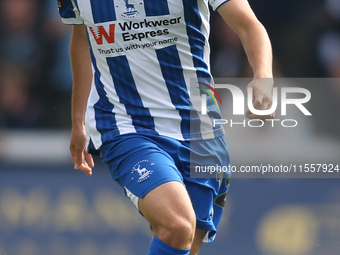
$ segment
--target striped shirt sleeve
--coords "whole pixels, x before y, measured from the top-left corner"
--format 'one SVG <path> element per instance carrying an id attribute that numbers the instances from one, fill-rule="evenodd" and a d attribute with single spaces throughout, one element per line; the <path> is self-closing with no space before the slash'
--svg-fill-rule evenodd
<path id="1" fill-rule="evenodd" d="M 79 15 L 79 11 L 74 1 L 75 0 L 58 0 L 58 3 L 59 13 L 62 18 L 63 23 L 73 25 L 82 24 L 84 23 L 82 19 Z"/>
<path id="2" fill-rule="evenodd" d="M 230 1 L 228 0 L 209 0 L 209 3 L 215 12 L 222 4 L 224 4 L 226 2 Z"/>

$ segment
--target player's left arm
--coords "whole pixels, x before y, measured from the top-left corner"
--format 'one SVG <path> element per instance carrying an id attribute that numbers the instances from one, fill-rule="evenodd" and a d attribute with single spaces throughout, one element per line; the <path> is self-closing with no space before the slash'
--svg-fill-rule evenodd
<path id="1" fill-rule="evenodd" d="M 73 78 L 72 103 L 72 129 L 70 141 L 70 150 L 75 168 L 75 169 L 79 169 L 86 173 L 88 176 L 92 175 L 92 167 L 94 167 L 94 162 L 92 156 L 86 152 L 86 142 L 85 113 L 86 111 L 87 103 L 91 87 L 92 75 L 91 60 L 86 30 L 85 25 L 73 25 L 73 28 L 70 45 L 70 51 L 71 63 Z"/>
<path id="2" fill-rule="evenodd" d="M 272 62 L 272 50 L 270 40 L 265 28 L 259 21 L 252 10 L 247 0 L 230 0 L 218 8 L 218 11 L 222 17 L 227 23 L 238 35 L 242 43 L 248 59 L 249 63 L 253 69 L 254 77 L 253 81 L 247 86 L 253 88 L 253 103 L 255 109 L 262 110 L 266 110 L 270 108 L 272 104 L 272 91 L 273 85 Z M 264 119 L 273 118 L 274 114 L 263 116 L 258 116 L 251 113 L 248 109 L 247 114 L 248 118 Z"/>

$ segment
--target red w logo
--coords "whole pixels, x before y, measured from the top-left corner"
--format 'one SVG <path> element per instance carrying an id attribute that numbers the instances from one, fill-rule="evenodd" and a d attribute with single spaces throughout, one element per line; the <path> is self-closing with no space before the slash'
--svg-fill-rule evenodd
<path id="1" fill-rule="evenodd" d="M 115 29 L 115 24 L 110 24 L 109 27 L 109 33 L 107 33 L 107 32 L 103 26 L 99 26 L 97 27 L 97 31 L 93 31 L 95 30 L 91 27 L 89 28 L 92 34 L 98 45 L 102 45 L 103 43 L 103 37 L 105 37 L 106 41 L 109 43 L 114 43 L 115 33 L 114 35 Z"/>

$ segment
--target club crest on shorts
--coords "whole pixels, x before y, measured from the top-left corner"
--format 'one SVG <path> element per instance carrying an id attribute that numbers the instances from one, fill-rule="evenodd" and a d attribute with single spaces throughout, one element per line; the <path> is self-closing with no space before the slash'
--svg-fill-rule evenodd
<path id="1" fill-rule="evenodd" d="M 132 174 L 135 172 L 137 172 L 139 176 L 137 182 L 137 183 L 141 182 L 149 178 L 149 177 L 153 172 L 153 171 L 148 169 L 149 167 L 154 165 L 154 163 L 149 163 L 149 161 L 147 160 L 142 160 L 138 162 L 133 166 L 131 173 Z M 132 180 L 135 178 L 133 177 L 130 179 Z"/>

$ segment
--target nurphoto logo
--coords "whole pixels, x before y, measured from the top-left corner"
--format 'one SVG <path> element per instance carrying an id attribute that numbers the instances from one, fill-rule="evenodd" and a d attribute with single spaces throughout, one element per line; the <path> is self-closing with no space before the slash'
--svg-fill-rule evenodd
<path id="1" fill-rule="evenodd" d="M 287 105 L 293 105 L 299 109 L 305 116 L 313 116 L 304 105 L 305 104 L 310 101 L 311 97 L 310 91 L 304 88 L 296 87 L 280 87 L 280 98 L 278 95 L 278 88 L 274 87 L 272 92 L 273 94 L 271 109 L 263 110 L 254 109 L 252 98 L 253 100 L 253 88 L 249 87 L 247 90 L 247 105 L 250 112 L 259 116 L 265 116 L 274 113 L 277 109 L 280 100 L 281 112 L 280 111 L 281 116 L 287 116 Z M 214 89 L 209 85 L 201 83 L 214 92 L 222 107 L 222 101 L 219 94 L 218 94 L 215 89 L 225 89 L 229 90 L 231 93 L 233 101 L 233 115 L 238 116 L 245 115 L 245 97 L 243 91 L 238 86 L 229 84 L 216 84 Z M 260 119 L 253 119 L 246 121 L 246 119 L 241 122 L 236 122 L 232 120 L 222 119 L 214 119 L 213 125 L 224 125 L 229 123 L 231 127 L 238 125 L 253 127 L 260 127 L 264 126 L 264 121 Z M 298 121 L 294 119 L 267 119 L 266 121 L 271 123 L 271 126 L 274 127 L 276 122 L 280 122 L 283 127 L 295 127 L 298 125 Z M 207 94 L 211 97 L 212 97 L 217 106 L 217 102 L 211 92 L 210 93 L 207 89 L 199 88 L 208 93 L 202 94 L 201 109 L 201 114 L 206 116 L 207 112 Z"/>

